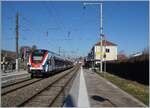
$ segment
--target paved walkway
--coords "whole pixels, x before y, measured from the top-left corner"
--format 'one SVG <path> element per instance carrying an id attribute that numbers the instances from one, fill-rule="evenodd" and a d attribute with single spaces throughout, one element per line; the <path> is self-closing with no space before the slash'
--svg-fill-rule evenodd
<path id="1" fill-rule="evenodd" d="M 88 95 L 90 103 L 90 106 L 93 107 L 113 107 L 111 106 L 116 107 L 140 107 L 145 105 L 133 97 L 117 87 L 111 83 L 109 82 L 105 79 L 101 77 L 97 74 L 89 70 L 85 70 L 85 68 L 83 71 L 86 83 L 87 91 L 88 91 Z M 84 99 L 83 102 L 84 104 Z"/>

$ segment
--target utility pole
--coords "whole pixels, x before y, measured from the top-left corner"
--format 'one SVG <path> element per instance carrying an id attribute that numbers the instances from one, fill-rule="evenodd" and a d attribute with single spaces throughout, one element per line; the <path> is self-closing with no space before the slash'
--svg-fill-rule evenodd
<path id="1" fill-rule="evenodd" d="M 60 55 L 61 49 L 60 51 L 61 47 L 59 47 L 59 52 L 58 50 L 59 53 L 59 57 Z"/>
<path id="2" fill-rule="evenodd" d="M 3 72 L 5 72 L 5 55 L 4 53 L 3 60 L 3 66 L 2 64 L 3 68 Z"/>
<path id="3" fill-rule="evenodd" d="M 103 43 L 102 45 L 103 41 L 103 35 L 104 37 L 103 30 L 103 3 L 102 2 L 98 3 L 97 2 L 95 3 L 85 3 L 82 5 L 100 5 L 100 72 L 103 72 Z"/>
<path id="4" fill-rule="evenodd" d="M 17 11 L 16 16 L 16 70 L 18 73 L 18 66 L 19 68 L 18 63 L 18 47 L 19 33 L 19 13 Z"/>
<path id="5" fill-rule="evenodd" d="M 62 52 L 64 57 L 65 57 L 65 50 L 63 48 Z"/>
<path id="6" fill-rule="evenodd" d="M 103 9 L 102 11 L 103 6 L 102 8 L 103 4 L 101 2 L 100 4 L 100 30 L 101 44 L 101 54 L 100 52 L 101 56 L 100 54 L 101 58 L 100 67 L 100 72 L 104 71 L 103 70 L 103 44 L 102 46 L 103 42 L 103 17 L 102 19 L 103 15 Z"/>

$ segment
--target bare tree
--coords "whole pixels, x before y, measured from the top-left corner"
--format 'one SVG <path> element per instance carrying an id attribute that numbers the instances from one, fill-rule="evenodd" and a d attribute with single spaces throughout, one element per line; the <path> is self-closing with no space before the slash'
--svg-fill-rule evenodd
<path id="1" fill-rule="evenodd" d="M 37 46 L 35 45 L 32 46 L 32 51 L 36 50 L 37 48 Z"/>

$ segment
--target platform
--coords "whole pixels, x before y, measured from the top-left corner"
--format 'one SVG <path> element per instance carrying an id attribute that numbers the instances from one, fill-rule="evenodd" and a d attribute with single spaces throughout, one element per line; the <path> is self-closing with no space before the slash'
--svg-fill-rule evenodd
<path id="1" fill-rule="evenodd" d="M 84 69 L 81 67 L 72 85 L 72 87 L 69 94 L 65 104 L 64 106 L 67 107 L 105 107 L 146 107 L 144 104 L 135 98 L 119 88 L 107 80 L 103 78 L 96 73 L 90 70 Z"/>
<path id="2" fill-rule="evenodd" d="M 30 74 L 26 71 L 25 70 L 21 70 L 17 72 L 16 71 L 4 73 L 2 71 L 1 76 L 1 85 L 2 87 L 5 86 L 15 83 L 20 81 L 25 80 L 30 78 Z"/>
<path id="3" fill-rule="evenodd" d="M 88 92 L 88 96 L 91 108 L 92 107 L 141 107 L 145 106 L 144 104 L 135 98 L 119 88 L 105 79 L 100 76 L 94 72 L 93 72 L 90 70 L 84 69 L 83 71 L 86 83 L 87 90 Z"/>

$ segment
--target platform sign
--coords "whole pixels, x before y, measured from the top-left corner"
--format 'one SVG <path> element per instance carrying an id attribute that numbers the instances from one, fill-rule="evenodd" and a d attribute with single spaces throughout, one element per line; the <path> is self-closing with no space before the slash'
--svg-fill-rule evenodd
<path id="1" fill-rule="evenodd" d="M 96 52 L 96 56 L 100 55 L 104 55 L 106 53 L 104 52 Z"/>

